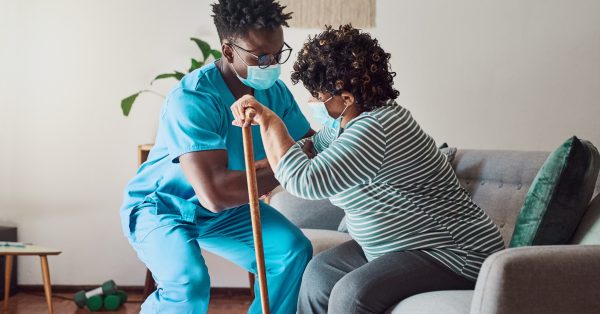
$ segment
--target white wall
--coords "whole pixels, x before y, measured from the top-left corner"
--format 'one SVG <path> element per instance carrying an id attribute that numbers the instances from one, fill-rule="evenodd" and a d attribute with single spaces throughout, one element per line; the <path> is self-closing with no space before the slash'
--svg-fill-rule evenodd
<path id="1" fill-rule="evenodd" d="M 196 50 L 189 37 L 196 36 L 217 44 L 216 34 L 210 15 L 209 1 L 150 1 L 0 0 L 0 107 L 0 223 L 18 225 L 20 239 L 62 249 L 64 254 L 50 259 L 53 282 L 57 284 L 95 284 L 112 277 L 121 285 L 142 285 L 144 273 L 143 267 L 121 234 L 118 213 L 123 185 L 135 173 L 137 144 L 152 142 L 161 100 L 153 95 L 142 95 L 128 119 L 121 116 L 119 100 L 146 85 L 155 74 L 174 69 L 185 69 Z M 377 6 L 377 27 L 371 30 L 386 50 L 392 53 L 392 68 L 397 72 L 396 87 L 402 92 L 399 100 L 436 139 L 461 148 L 551 150 L 572 133 L 600 144 L 599 116 L 600 79 L 600 1 L 405 1 L 379 0 Z M 248 278 L 241 269 L 208 253 L 207 260 L 214 286 L 245 286 Z M 39 262 L 32 258 L 20 258 L 19 278 L 22 284 L 40 284 Z M 317 30 L 286 29 L 286 41 L 297 51 L 307 35 Z M 292 88 L 300 103 L 308 96 L 300 85 Z M 156 83 L 156 90 L 166 92 L 174 81 Z M 290 62 L 284 66 L 284 79 L 289 82 Z"/>
<path id="2" fill-rule="evenodd" d="M 17 222 L 10 222 L 5 220 L 4 212 L 11 207 L 10 198 L 11 189 L 12 157 L 10 146 L 12 146 L 13 121 L 12 116 L 16 101 L 14 89 L 16 85 L 15 74 L 16 67 L 14 63 L 14 58 L 16 54 L 16 34 L 11 31 L 16 22 L 16 2 L 11 1 L 9 2 L 0 1 L 0 109 L 0 222 L 4 225 L 9 225 L 14 226 Z"/>
<path id="3" fill-rule="evenodd" d="M 421 123 L 435 138 L 459 147 L 519 149 L 524 150 L 550 150 L 556 147 L 566 138 L 574 134 L 600 144 L 600 129 L 597 124 L 600 113 L 600 18 L 600 1 L 539 0 L 481 1 L 378 1 L 378 28 L 374 32 L 384 45 L 393 55 L 393 69 L 398 72 L 396 83 L 401 93 L 400 102 L 407 105 Z"/>

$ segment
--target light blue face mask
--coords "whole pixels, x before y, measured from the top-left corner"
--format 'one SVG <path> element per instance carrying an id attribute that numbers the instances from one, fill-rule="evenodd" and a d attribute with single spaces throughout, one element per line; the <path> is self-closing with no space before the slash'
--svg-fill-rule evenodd
<path id="1" fill-rule="evenodd" d="M 259 66 L 247 66 L 247 78 L 242 78 L 241 76 L 237 75 L 240 81 L 247 86 L 257 90 L 262 90 L 267 89 L 273 86 L 280 76 L 281 70 L 280 64 L 275 64 L 263 69 L 259 68 Z"/>
<path id="2" fill-rule="evenodd" d="M 346 106 L 338 118 L 334 118 L 330 116 L 325 105 L 325 103 L 333 98 L 333 96 L 328 99 L 322 102 L 309 102 L 308 104 L 315 118 L 325 127 L 336 129 L 340 128 L 342 118 L 348 106 Z"/>
<path id="3" fill-rule="evenodd" d="M 243 84 L 256 90 L 262 90 L 267 89 L 273 86 L 278 79 L 281 73 L 281 67 L 279 63 L 272 65 L 265 68 L 261 68 L 258 66 L 251 66 L 246 63 L 237 51 L 236 49 L 233 49 L 241 60 L 246 64 L 247 68 L 247 78 L 244 78 L 239 75 L 232 63 L 232 67 L 238 78 Z"/>

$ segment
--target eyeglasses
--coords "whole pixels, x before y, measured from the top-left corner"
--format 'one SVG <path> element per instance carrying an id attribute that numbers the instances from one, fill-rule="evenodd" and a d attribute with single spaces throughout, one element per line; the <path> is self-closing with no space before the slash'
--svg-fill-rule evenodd
<path id="1" fill-rule="evenodd" d="M 259 68 L 263 69 L 268 67 L 276 62 L 276 63 L 281 64 L 285 63 L 289 59 L 292 49 L 288 44 L 284 42 L 284 47 L 278 52 L 274 54 L 264 54 L 259 56 L 244 48 L 237 45 L 233 43 L 226 43 L 229 45 L 240 49 L 249 54 L 257 59 L 257 64 Z M 239 54 L 236 49 L 232 49 L 239 55 Z M 244 60 L 244 63 L 248 64 Z"/>

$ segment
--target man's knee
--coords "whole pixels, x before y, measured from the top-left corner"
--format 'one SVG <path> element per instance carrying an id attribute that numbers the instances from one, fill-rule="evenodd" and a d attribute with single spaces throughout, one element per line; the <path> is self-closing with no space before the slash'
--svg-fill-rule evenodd
<path id="1" fill-rule="evenodd" d="M 302 258 L 306 260 L 306 264 L 311 258 L 312 260 L 313 249 L 312 244 L 308 238 L 302 234 L 302 235 L 298 237 L 297 241 L 298 255 Z"/>
<path id="2" fill-rule="evenodd" d="M 302 233 L 298 232 L 288 237 L 285 241 L 281 241 L 280 244 L 284 247 L 280 248 L 286 253 L 284 259 L 288 261 L 288 263 L 299 264 L 303 264 L 302 267 L 303 269 L 311 259 L 313 250 L 312 245 L 309 239 Z"/>
<path id="3" fill-rule="evenodd" d="M 163 281 L 159 282 L 159 289 L 161 297 L 169 300 L 169 301 L 197 303 L 208 302 L 210 291 L 210 280 L 208 272 L 205 267 L 198 267 L 195 269 L 190 269 L 183 274 L 175 281 Z"/>
<path id="4" fill-rule="evenodd" d="M 285 259 L 289 258 L 298 259 L 306 259 L 306 262 L 312 258 L 312 245 L 309 239 L 304 235 L 300 229 L 289 221 L 279 212 L 274 208 L 266 204 L 261 204 L 261 214 L 264 218 L 263 227 L 263 236 L 266 242 L 277 243 L 277 245 L 272 247 L 269 255 L 278 259 Z"/>

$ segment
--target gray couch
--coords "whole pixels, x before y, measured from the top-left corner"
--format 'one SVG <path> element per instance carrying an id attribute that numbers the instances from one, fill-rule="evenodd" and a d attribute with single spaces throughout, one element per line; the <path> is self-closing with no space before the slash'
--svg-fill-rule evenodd
<path id="1" fill-rule="evenodd" d="M 417 313 L 421 314 L 436 313 L 450 314 L 461 313 L 512 313 L 600 313 L 600 244 L 599 228 L 590 226 L 600 218 L 600 180 L 597 181 L 593 199 L 573 241 L 577 245 L 543 246 L 507 249 L 490 256 L 483 265 L 474 291 L 441 291 L 419 294 L 401 301 L 387 312 L 394 314 Z M 530 185 L 547 156 L 546 152 L 473 150 L 459 150 L 452 164 L 463 187 L 467 189 L 476 203 L 488 213 L 500 229 L 506 244 L 510 241 L 516 219 Z M 350 235 L 336 231 L 344 214 L 342 210 L 325 201 L 309 201 L 296 198 L 279 189 L 271 198 L 271 204 L 302 229 L 312 243 L 315 254 L 349 240 Z"/>

